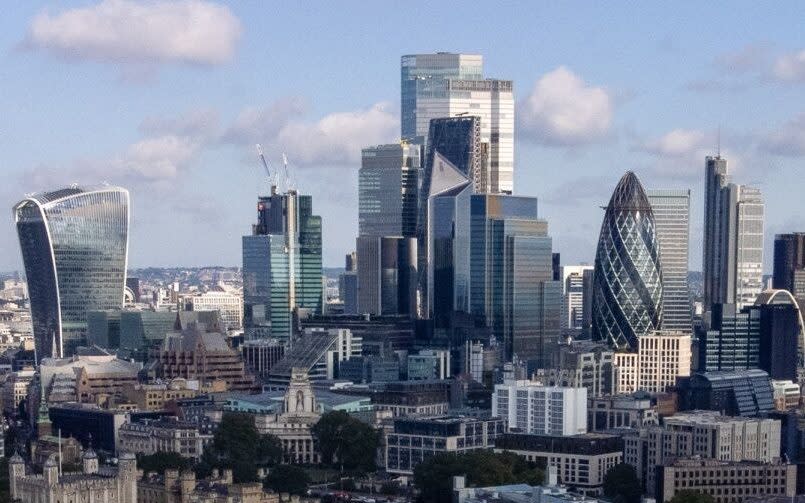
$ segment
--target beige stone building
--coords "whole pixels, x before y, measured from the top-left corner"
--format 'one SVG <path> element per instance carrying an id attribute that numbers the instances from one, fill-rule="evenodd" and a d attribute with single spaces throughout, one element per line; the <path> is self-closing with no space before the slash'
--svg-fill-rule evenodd
<path id="1" fill-rule="evenodd" d="M 123 391 L 124 398 L 135 404 L 138 410 L 151 411 L 160 411 L 165 409 L 166 403 L 175 400 L 195 397 L 199 394 L 222 392 L 228 391 L 226 381 L 220 379 L 211 381 L 203 387 L 199 381 L 180 378 L 175 378 L 170 381 L 146 384 L 137 383 L 126 386 Z"/>
<path id="2" fill-rule="evenodd" d="M 45 461 L 42 474 L 26 473 L 26 467 L 22 458 L 16 455 L 9 460 L 9 482 L 12 501 L 44 503 L 86 502 L 97 503 L 138 503 L 136 459 L 133 454 L 125 453 L 120 455 L 118 468 L 99 467 L 98 459 L 94 451 L 88 450 L 83 457 L 83 472 L 59 474 L 59 466 L 54 456 Z"/>
<path id="3" fill-rule="evenodd" d="M 284 463 L 318 463 L 320 459 L 311 431 L 312 426 L 317 423 L 321 416 L 307 373 L 300 369 L 294 368 L 291 374 L 291 379 L 283 401 L 283 412 L 279 414 L 263 414 L 255 416 L 255 424 L 260 434 L 270 434 L 278 437 L 282 444 L 284 452 Z"/>
<path id="4" fill-rule="evenodd" d="M 180 474 L 177 470 L 167 469 L 163 476 L 155 474 L 146 474 L 138 484 L 138 503 L 318 503 L 318 499 L 276 494 L 264 490 L 261 483 L 233 484 L 232 474 L 231 470 L 214 470 L 210 478 L 198 481 L 192 471 L 187 471 Z"/>
<path id="5" fill-rule="evenodd" d="M 796 465 L 777 463 L 743 462 L 730 462 L 696 459 L 681 459 L 665 465 L 659 471 L 657 502 L 662 503 L 670 501 L 678 491 L 689 490 L 710 495 L 716 503 L 741 503 L 747 497 L 782 496 L 790 498 L 796 494 Z"/>
<path id="6" fill-rule="evenodd" d="M 199 430 L 199 426 L 193 423 L 179 421 L 174 418 L 162 418 L 160 419 L 146 419 L 136 422 L 126 422 L 118 429 L 119 445 L 122 450 L 150 455 L 160 452 L 168 452 L 175 453 L 187 458 L 199 459 L 203 453 L 204 449 L 213 439 L 213 433 Z"/>
<path id="7" fill-rule="evenodd" d="M 691 371 L 691 335 L 664 331 L 657 331 L 651 334 L 638 336 L 638 348 L 636 352 L 614 352 L 613 363 L 615 380 L 614 385 L 614 394 L 634 393 L 639 390 L 646 391 L 650 393 L 664 393 L 669 386 L 675 385 L 677 377 L 689 376 Z"/>

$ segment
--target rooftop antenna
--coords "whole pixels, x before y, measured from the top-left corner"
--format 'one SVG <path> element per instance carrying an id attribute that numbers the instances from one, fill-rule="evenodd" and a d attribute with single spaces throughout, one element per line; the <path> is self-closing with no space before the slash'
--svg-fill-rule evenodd
<path id="1" fill-rule="evenodd" d="M 719 158 L 721 157 L 720 152 L 721 154 L 721 128 L 719 124 L 718 128 L 717 139 L 717 157 Z"/>

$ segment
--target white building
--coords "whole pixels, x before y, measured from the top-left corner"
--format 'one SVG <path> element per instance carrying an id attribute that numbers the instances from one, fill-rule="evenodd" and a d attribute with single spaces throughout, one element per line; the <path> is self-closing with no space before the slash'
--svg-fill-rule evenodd
<path id="1" fill-rule="evenodd" d="M 492 399 L 492 416 L 507 419 L 508 430 L 517 430 L 528 433 L 555 435 L 575 435 L 587 432 L 587 388 L 552 387 L 544 386 L 537 382 L 520 380 L 496 385 Z"/>
<path id="2" fill-rule="evenodd" d="M 658 393 L 665 392 L 668 387 L 675 384 L 677 377 L 690 375 L 692 354 L 691 347 L 691 336 L 687 334 L 658 331 L 651 334 L 639 336 L 637 352 L 615 352 L 613 362 L 615 378 L 614 389 L 614 394 L 625 394 L 643 390 L 652 393 Z"/>
<path id="3" fill-rule="evenodd" d="M 688 413 L 683 413 L 664 419 L 664 426 L 651 426 L 634 430 L 624 436 L 624 462 L 634 467 L 647 493 L 653 494 L 655 486 L 656 468 L 674 459 L 694 456 L 722 461 L 750 461 L 771 462 L 780 457 L 780 442 L 781 426 L 779 420 L 722 416 L 716 411 L 696 411 Z"/>
<path id="4" fill-rule="evenodd" d="M 189 297 L 186 299 L 192 311 L 218 311 L 227 330 L 237 330 L 242 328 L 243 304 L 243 297 L 241 292 L 235 291 L 225 291 L 223 289 L 210 291 L 197 295 Z"/>
<path id="5" fill-rule="evenodd" d="M 118 431 L 120 447 L 123 451 L 140 453 L 146 455 L 150 455 L 160 452 L 169 452 L 178 454 L 185 458 L 200 459 L 205 447 L 213 440 L 213 434 L 199 431 L 199 427 L 193 423 L 182 422 L 168 418 L 156 420 L 149 420 L 145 419 L 140 422 L 128 422 L 123 424 Z"/>
<path id="6" fill-rule="evenodd" d="M 426 142 L 431 119 L 469 115 L 481 117 L 481 141 L 489 145 L 489 174 L 485 192 L 496 193 L 512 193 L 513 187 L 514 152 L 514 98 L 512 81 L 485 78 L 483 74 L 483 59 L 481 55 L 439 53 L 431 54 L 404 55 L 401 59 L 401 136 L 406 140 L 421 144 Z"/>
<path id="7" fill-rule="evenodd" d="M 798 407 L 800 402 L 801 394 L 801 389 L 800 385 L 792 381 L 780 380 L 771 380 L 772 385 L 774 401 L 776 409 L 782 411 Z"/>
<path id="8" fill-rule="evenodd" d="M 584 287 L 584 275 L 585 271 L 593 271 L 595 267 L 588 265 L 572 265 L 561 267 L 562 284 L 563 293 L 562 316 L 560 328 L 564 330 L 570 329 L 571 330 L 581 331 L 583 327 Z"/>

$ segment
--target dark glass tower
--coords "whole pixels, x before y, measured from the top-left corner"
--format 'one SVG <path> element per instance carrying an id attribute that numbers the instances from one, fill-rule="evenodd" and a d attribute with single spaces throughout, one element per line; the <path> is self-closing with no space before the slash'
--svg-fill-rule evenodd
<path id="1" fill-rule="evenodd" d="M 623 349 L 637 349 L 637 337 L 649 333 L 660 328 L 662 321 L 662 275 L 659 254 L 659 248 L 652 209 L 642 185 L 634 173 L 628 171 L 620 180 L 607 206 L 601 229 L 595 262 L 592 309 L 592 334 L 594 339 L 607 341 L 615 347 Z"/>
<path id="2" fill-rule="evenodd" d="M 805 231 L 800 233 L 782 234 L 776 236 L 774 246 L 774 265 L 773 288 L 786 290 L 796 297 L 805 298 Z"/>
<path id="3" fill-rule="evenodd" d="M 312 197 L 305 195 L 300 195 L 293 189 L 279 195 L 273 187 L 271 196 L 259 197 L 257 206 L 258 222 L 253 227 L 252 235 L 243 237 L 244 326 L 246 337 L 250 339 L 273 337 L 286 340 L 293 335 L 292 318 L 294 310 L 303 309 L 316 314 L 321 314 L 323 298 L 321 217 L 312 214 Z"/>
<path id="4" fill-rule="evenodd" d="M 36 352 L 38 358 L 71 356 L 78 346 L 87 344 L 87 312 L 119 309 L 122 307 L 126 277 L 129 213 L 129 192 L 119 187 L 103 186 L 94 188 L 81 188 L 75 187 L 32 195 L 14 206 L 14 213 L 28 284 Z"/>

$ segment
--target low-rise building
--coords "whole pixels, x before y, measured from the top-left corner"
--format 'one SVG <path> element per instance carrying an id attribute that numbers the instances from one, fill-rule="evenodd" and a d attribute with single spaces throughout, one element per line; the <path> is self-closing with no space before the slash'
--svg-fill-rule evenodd
<path id="1" fill-rule="evenodd" d="M 466 487 L 466 476 L 453 476 L 453 495 L 452 502 L 457 503 L 588 503 L 603 503 L 603 500 L 578 494 L 572 491 L 567 487 L 558 483 L 558 477 L 554 468 L 549 467 L 546 473 L 546 480 L 544 484 L 539 486 L 531 486 L 527 484 L 518 484 L 477 488 L 473 487 Z"/>
<path id="2" fill-rule="evenodd" d="M 706 411 L 698 411 L 665 418 L 663 426 L 648 426 L 624 434 L 624 462 L 634 467 L 646 493 L 653 494 L 656 484 L 656 472 L 655 468 L 677 458 L 697 456 L 725 461 L 750 461 L 771 462 L 780 457 L 780 422 L 773 419 L 742 418 L 722 416 L 717 413 Z"/>
<path id="3" fill-rule="evenodd" d="M 228 345 L 224 334 L 214 327 L 208 328 L 205 324 L 198 322 L 191 322 L 179 333 L 172 333 L 166 336 L 160 349 L 152 352 L 152 360 L 149 365 L 156 377 L 163 379 L 185 378 L 199 380 L 203 386 L 218 380 L 226 381 L 229 390 L 250 390 L 256 387 L 254 376 L 248 372 L 240 354 Z"/>
<path id="4" fill-rule="evenodd" d="M 590 496 L 602 495 L 604 478 L 609 469 L 621 463 L 623 458 L 623 442 L 620 436 L 597 433 L 591 433 L 569 436 L 537 435 L 528 434 L 506 433 L 496 439 L 495 452 L 512 452 L 540 465 L 555 468 L 560 483 L 569 487 L 575 492 Z"/>
<path id="5" fill-rule="evenodd" d="M 777 462 L 771 463 L 745 461 L 741 462 L 721 461 L 710 459 L 679 459 L 657 468 L 658 478 L 657 503 L 669 502 L 680 491 L 685 490 L 708 494 L 717 503 L 729 503 L 740 502 L 749 497 L 767 496 L 771 497 L 784 496 L 790 498 L 796 494 L 796 466 Z"/>
<path id="6" fill-rule="evenodd" d="M 2 390 L 2 397 L 3 413 L 13 416 L 16 416 L 19 406 L 26 398 L 28 394 L 29 388 L 35 377 L 35 371 L 31 370 L 21 370 L 7 374 Z"/>
<path id="7" fill-rule="evenodd" d="M 771 380 L 775 409 L 779 411 L 784 411 L 790 409 L 794 409 L 799 406 L 801 399 L 801 389 L 800 385 L 791 381 Z"/>
<path id="8" fill-rule="evenodd" d="M 294 369 L 299 369 L 305 372 L 311 381 L 333 380 L 337 375 L 339 363 L 361 355 L 362 351 L 362 340 L 347 329 L 306 329 L 302 335 L 294 341 L 293 347 L 286 349 L 283 358 L 271 367 L 266 381 L 273 385 L 284 386 L 289 382 Z"/>
<path id="9" fill-rule="evenodd" d="M 613 364 L 613 350 L 605 344 L 589 341 L 570 341 L 558 345 L 553 358 L 552 366 L 548 368 L 536 369 L 533 375 L 534 379 L 548 386 L 573 387 L 585 387 L 588 391 L 588 397 L 595 397 L 612 394 L 614 373 Z"/>
<path id="10" fill-rule="evenodd" d="M 492 399 L 492 416 L 505 418 L 509 429 L 528 433 L 557 435 L 575 435 L 587 432 L 587 388 L 549 387 L 534 381 L 517 380 L 496 385 Z"/>
<path id="11" fill-rule="evenodd" d="M 321 417 L 316 398 L 307 375 L 303 369 L 293 369 L 290 382 L 284 396 L 281 412 L 273 414 L 259 414 L 255 416 L 255 425 L 261 434 L 270 434 L 276 436 L 280 441 L 284 452 L 283 461 L 287 463 L 319 463 L 320 456 L 314 439 L 311 430 Z"/>
<path id="12" fill-rule="evenodd" d="M 14 455 L 9 461 L 9 484 L 11 500 L 23 502 L 41 502 L 45 503 L 58 502 L 129 503 L 138 503 L 137 492 L 137 471 L 135 455 L 128 453 L 121 454 L 117 468 L 99 467 L 98 457 L 91 449 L 83 454 L 83 472 L 60 474 L 59 464 L 53 456 L 44 463 L 42 474 L 26 473 L 26 465 L 20 456 Z"/>
<path id="13" fill-rule="evenodd" d="M 139 371 L 143 368 L 141 363 L 121 359 L 104 349 L 96 346 L 84 350 L 69 358 L 43 358 L 39 367 L 42 382 L 48 397 L 53 393 L 56 402 L 64 401 L 72 395 L 72 401 L 83 403 L 94 403 L 99 404 L 106 401 L 110 397 L 121 398 L 124 387 L 137 383 Z"/>
<path id="14" fill-rule="evenodd" d="M 639 390 L 655 393 L 662 393 L 675 384 L 678 377 L 690 376 L 692 352 L 690 335 L 675 332 L 658 331 L 654 333 L 638 336 L 638 347 L 636 352 L 615 352 L 613 359 L 615 381 L 614 388 L 615 394 L 633 393 Z"/>
<path id="15" fill-rule="evenodd" d="M 421 350 L 417 355 L 409 355 L 407 361 L 407 372 L 408 380 L 437 380 L 446 379 L 451 376 L 451 368 L 450 351 L 446 350 Z"/>
<path id="16" fill-rule="evenodd" d="M 118 432 L 120 450 L 150 455 L 160 452 L 176 453 L 186 458 L 199 459 L 203 453 L 204 449 L 213 439 L 212 428 L 194 423 L 179 421 L 175 418 L 166 417 L 158 419 L 145 419 L 134 422 L 127 422 L 121 425 Z"/>
<path id="17" fill-rule="evenodd" d="M 426 418 L 395 419 L 392 433 L 387 434 L 385 449 L 386 472 L 411 476 L 416 465 L 439 453 L 446 452 L 463 452 L 481 449 L 490 449 L 494 447 L 497 436 L 504 433 L 505 423 L 501 418 L 474 418 L 458 416 L 443 416 Z"/>
<path id="18" fill-rule="evenodd" d="M 650 395 L 645 392 L 638 392 L 631 394 L 593 397 L 588 400 L 588 431 L 604 431 L 617 428 L 639 428 L 644 426 L 655 425 L 659 423 L 659 419 L 657 407 Z"/>
<path id="19" fill-rule="evenodd" d="M 427 416 L 437 416 L 446 414 L 450 407 L 450 386 L 447 381 L 418 381 L 410 382 L 404 381 L 384 383 L 380 389 L 372 394 L 371 398 L 374 408 L 379 411 L 390 411 L 394 417 Z"/>
<path id="20" fill-rule="evenodd" d="M 688 378 L 680 379 L 677 385 L 677 392 L 679 399 L 679 409 L 684 411 L 693 410 L 708 410 L 717 411 L 729 416 L 758 417 L 773 411 L 774 407 L 773 391 L 768 373 L 758 368 L 738 371 L 719 371 L 696 373 Z"/>
<path id="21" fill-rule="evenodd" d="M 135 404 L 138 410 L 153 411 L 159 411 L 164 410 L 166 403 L 177 400 L 194 397 L 201 393 L 224 392 L 227 388 L 226 382 L 222 380 L 213 380 L 203 387 L 198 380 L 189 380 L 182 378 L 176 378 L 166 382 L 161 382 L 146 384 L 131 384 L 124 387 L 123 394 L 126 399 Z"/>

